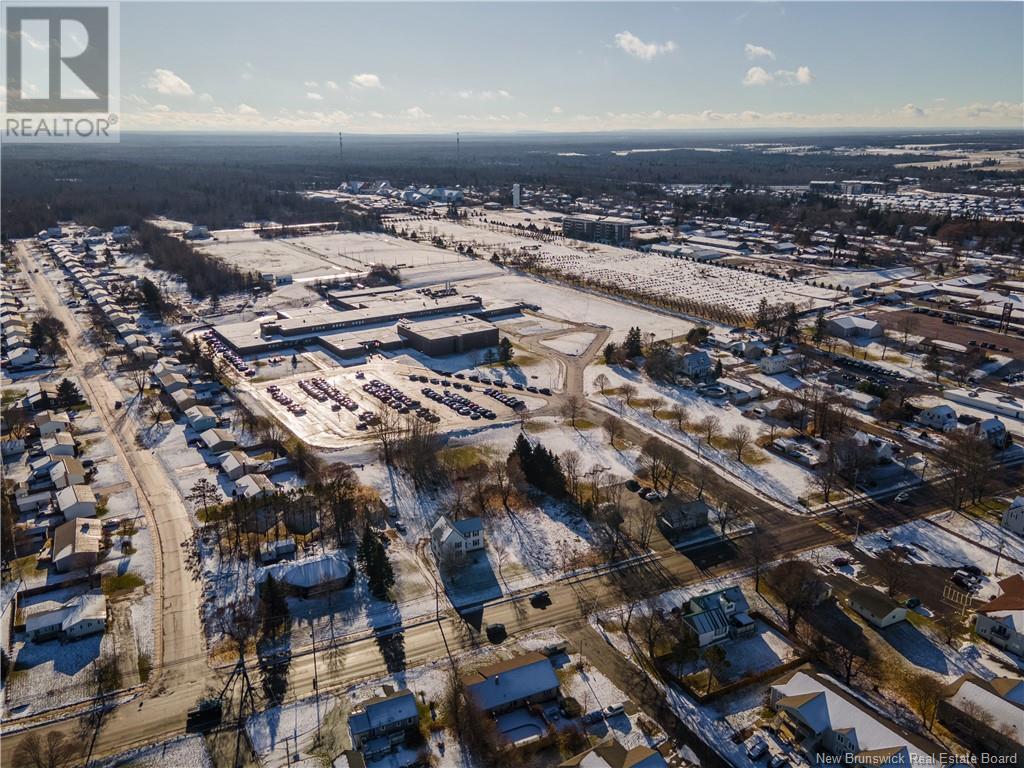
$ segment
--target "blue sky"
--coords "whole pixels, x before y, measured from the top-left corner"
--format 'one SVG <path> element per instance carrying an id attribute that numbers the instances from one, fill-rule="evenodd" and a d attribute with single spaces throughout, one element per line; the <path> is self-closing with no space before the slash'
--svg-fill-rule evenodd
<path id="1" fill-rule="evenodd" d="M 125 129 L 269 130 L 379 132 L 669 129 L 673 128 L 938 126 L 1022 127 L 1021 105 L 1024 89 L 1024 4 L 951 2 L 643 3 L 222 3 L 125 3 L 121 5 L 121 82 Z"/>

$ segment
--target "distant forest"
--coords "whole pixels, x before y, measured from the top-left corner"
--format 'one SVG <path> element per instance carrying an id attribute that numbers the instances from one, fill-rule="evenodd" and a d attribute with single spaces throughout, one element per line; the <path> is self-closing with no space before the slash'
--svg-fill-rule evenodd
<path id="1" fill-rule="evenodd" d="M 832 154 L 770 154 L 737 146 L 741 143 L 773 142 L 821 147 L 892 146 L 907 143 L 944 142 L 981 149 L 1003 149 L 1024 144 L 1021 132 L 990 132 L 971 134 L 914 133 L 782 134 L 723 134 L 679 133 L 463 135 L 457 159 L 454 136 L 345 136 L 343 163 L 336 135 L 125 134 L 117 145 L 5 145 L 2 163 L 2 235 L 12 237 L 31 235 L 58 220 L 73 219 L 103 227 L 124 223 L 135 225 L 154 213 L 219 229 L 258 219 L 295 223 L 337 219 L 338 207 L 329 202 L 305 199 L 295 193 L 304 189 L 333 187 L 345 178 L 386 178 L 397 186 L 409 184 L 506 186 L 516 181 L 528 186 L 554 185 L 574 195 L 594 195 L 631 189 L 640 197 L 658 194 L 653 185 L 668 183 L 730 183 L 738 185 L 796 185 L 813 179 L 880 178 L 894 174 L 894 164 L 928 157 L 904 155 L 846 157 Z M 938 186 L 968 179 L 973 183 L 990 174 L 950 169 L 937 170 L 909 169 L 901 172 L 919 176 Z M 676 150 L 614 154 L 622 151 L 664 148 Z"/>

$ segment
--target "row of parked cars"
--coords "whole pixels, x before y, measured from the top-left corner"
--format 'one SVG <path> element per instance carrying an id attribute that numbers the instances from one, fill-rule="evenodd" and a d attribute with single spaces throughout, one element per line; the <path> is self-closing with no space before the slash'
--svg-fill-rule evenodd
<path id="1" fill-rule="evenodd" d="M 362 389 L 368 394 L 378 399 L 386 406 L 402 414 L 414 413 L 421 418 L 434 423 L 441 419 L 429 409 L 423 406 L 422 402 L 410 397 L 398 389 L 377 379 L 374 379 L 362 385 Z"/>
<path id="2" fill-rule="evenodd" d="M 236 353 L 225 344 L 217 338 L 215 331 L 209 329 L 201 336 L 212 349 L 218 353 L 237 371 L 243 375 L 250 378 L 256 376 L 256 370 L 250 366 Z"/>
<path id="3" fill-rule="evenodd" d="M 526 405 L 524 401 L 513 395 L 505 393 L 491 387 L 483 389 L 484 394 L 489 396 L 501 402 L 516 411 L 520 411 L 525 409 Z"/>
<path id="4" fill-rule="evenodd" d="M 491 421 L 497 417 L 495 412 L 477 404 L 468 399 L 449 390 L 439 392 L 429 387 L 424 387 L 421 391 L 424 396 L 447 407 L 460 415 L 465 416 L 475 421 L 483 418 Z"/>
<path id="5" fill-rule="evenodd" d="M 286 408 L 291 414 L 300 416 L 306 413 L 305 408 L 300 404 L 296 402 L 276 385 L 269 385 L 268 392 L 275 401 Z"/>
<path id="6" fill-rule="evenodd" d="M 357 403 L 321 377 L 316 377 L 311 380 L 303 380 L 298 383 L 302 390 L 319 402 L 333 401 L 332 410 L 338 411 L 344 408 L 353 413 L 359 409 Z"/>
<path id="7" fill-rule="evenodd" d="M 899 381 L 908 382 L 912 382 L 917 381 L 917 377 L 910 376 L 899 371 L 892 370 L 867 361 L 847 357 L 837 354 L 833 354 L 830 359 L 851 368 L 878 376 L 882 376 Z"/>

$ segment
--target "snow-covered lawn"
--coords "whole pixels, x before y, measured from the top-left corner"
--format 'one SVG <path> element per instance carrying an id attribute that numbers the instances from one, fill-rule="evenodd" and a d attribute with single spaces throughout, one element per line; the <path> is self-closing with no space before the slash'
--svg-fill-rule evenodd
<path id="1" fill-rule="evenodd" d="M 131 751 L 100 763 L 98 768 L 212 768 L 213 764 L 203 738 L 199 736 L 183 736 L 160 744 Z"/>
<path id="2" fill-rule="evenodd" d="M 798 654 L 790 642 L 775 630 L 760 620 L 755 620 L 757 631 L 754 637 L 726 642 L 720 646 L 726 654 L 729 665 L 722 676 L 722 682 L 732 682 L 747 676 L 767 671 L 780 666 L 796 658 Z M 699 658 L 677 669 L 677 674 L 684 676 L 696 673 L 706 668 L 706 664 Z"/>
<path id="3" fill-rule="evenodd" d="M 653 416 L 646 404 L 657 400 L 665 401 L 660 410 L 666 410 L 673 404 L 681 404 L 687 411 L 686 422 L 695 425 L 710 415 L 720 420 L 720 434 L 726 436 L 739 425 L 748 428 L 755 439 L 766 431 L 759 420 L 743 415 L 751 406 L 737 407 L 724 400 L 711 400 L 686 387 L 655 383 L 642 374 L 629 372 L 619 368 L 599 364 L 589 366 L 585 373 L 585 390 L 592 402 L 623 417 L 647 430 L 669 438 L 722 469 L 749 488 L 784 503 L 790 508 L 796 508 L 798 498 L 805 494 L 813 476 L 810 470 L 773 453 L 753 446 L 748 447 L 748 453 L 757 455 L 757 464 L 740 463 L 733 452 L 709 447 L 700 435 L 688 429 L 679 432 L 674 422 Z M 611 393 L 627 382 L 636 388 L 636 395 L 631 400 L 633 405 L 626 405 L 620 395 Z M 603 374 L 610 382 L 606 390 L 610 394 L 602 394 L 594 381 Z M 645 403 L 642 408 L 636 401 Z"/>
<path id="4" fill-rule="evenodd" d="M 576 332 L 566 334 L 550 339 L 541 340 L 540 344 L 557 351 L 570 356 L 577 356 L 583 353 L 593 342 L 596 337 L 594 333 L 580 332 Z"/>
<path id="5" fill-rule="evenodd" d="M 339 701 L 334 695 L 325 694 L 271 708 L 249 718 L 246 723 L 246 730 L 255 753 L 263 766 L 289 764 L 303 747 L 315 740 L 318 722 L 322 725 L 323 719 Z"/>

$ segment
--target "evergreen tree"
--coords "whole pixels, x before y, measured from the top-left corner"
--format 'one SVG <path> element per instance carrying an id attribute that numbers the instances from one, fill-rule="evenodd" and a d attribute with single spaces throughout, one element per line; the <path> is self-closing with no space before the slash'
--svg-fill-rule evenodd
<path id="1" fill-rule="evenodd" d="M 613 342 L 609 342 L 605 347 L 603 351 L 603 356 L 606 364 L 612 364 L 616 359 L 618 351 L 618 346 Z"/>
<path id="2" fill-rule="evenodd" d="M 642 342 L 642 337 L 640 327 L 631 327 L 627 333 L 624 343 L 625 352 L 627 357 L 632 358 L 643 355 Z"/>
<path id="3" fill-rule="evenodd" d="M 514 356 L 514 351 L 512 343 L 509 338 L 504 337 L 499 340 L 498 349 L 499 360 L 506 363 L 511 361 Z"/>
<path id="4" fill-rule="evenodd" d="M 816 317 L 813 336 L 813 339 L 816 344 L 820 344 L 824 339 L 826 334 L 825 319 L 825 309 L 820 309 Z"/>
<path id="5" fill-rule="evenodd" d="M 59 384 L 57 390 L 57 398 L 60 406 L 66 409 L 78 404 L 82 401 L 82 395 L 76 384 L 65 377 Z"/>
<path id="6" fill-rule="evenodd" d="M 755 326 L 758 330 L 765 331 L 771 326 L 771 312 L 766 297 L 762 297 L 759 302 L 755 319 Z"/>

